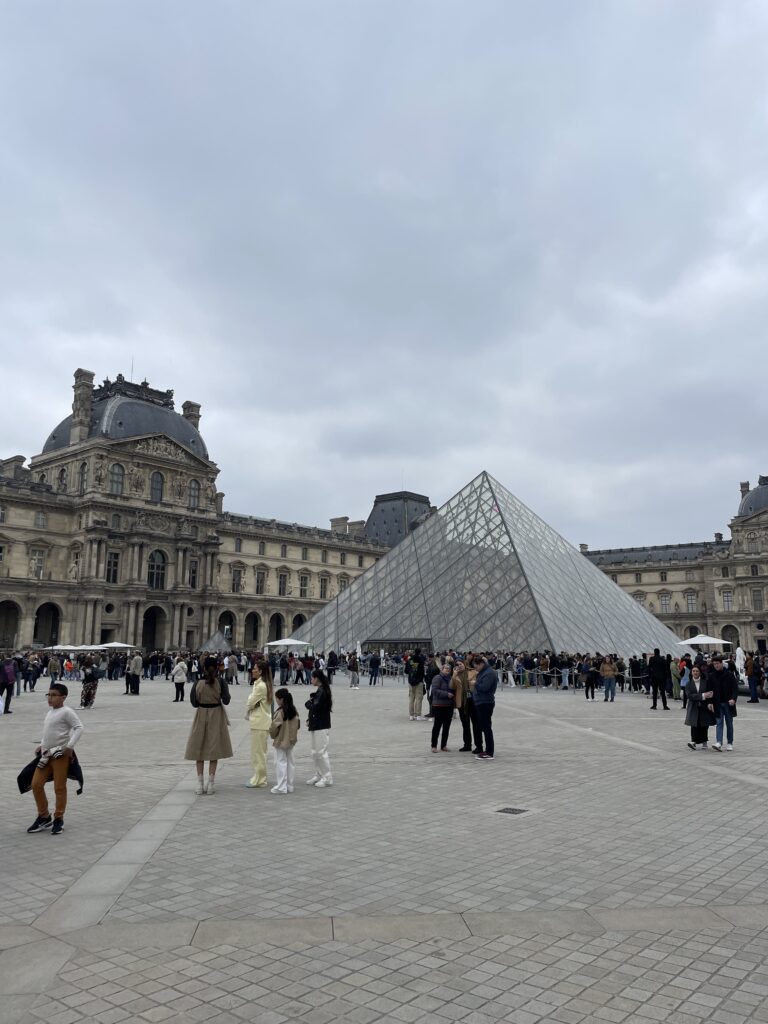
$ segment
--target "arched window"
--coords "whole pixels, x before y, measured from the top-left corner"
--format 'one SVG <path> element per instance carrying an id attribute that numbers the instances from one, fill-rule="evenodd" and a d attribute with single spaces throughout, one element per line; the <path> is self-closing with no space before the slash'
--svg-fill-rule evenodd
<path id="1" fill-rule="evenodd" d="M 44 473 L 40 473 L 38 477 L 38 483 L 43 484 L 47 483 L 46 482 L 46 474 Z"/>
<path id="2" fill-rule="evenodd" d="M 192 510 L 199 508 L 200 496 L 200 484 L 197 480 L 193 479 L 189 481 L 188 504 L 188 508 Z"/>
<path id="3" fill-rule="evenodd" d="M 124 479 L 125 475 L 123 466 L 115 462 L 110 468 L 109 473 L 109 493 L 118 496 L 122 495 L 124 490 Z"/>
<path id="4" fill-rule="evenodd" d="M 66 492 L 67 488 L 67 470 L 64 466 L 59 471 L 57 479 L 57 490 L 60 492 Z"/>
<path id="5" fill-rule="evenodd" d="M 280 553 L 280 557 L 284 559 L 287 558 L 287 545 L 285 544 L 281 544 Z"/>
<path id="6" fill-rule="evenodd" d="M 162 551 L 156 550 L 149 555 L 148 564 L 148 574 L 147 579 L 148 587 L 153 590 L 165 590 L 166 557 Z"/>
<path id="7" fill-rule="evenodd" d="M 121 518 L 119 514 L 114 514 L 111 518 L 111 528 L 114 530 L 121 530 Z"/>
<path id="8" fill-rule="evenodd" d="M 88 477 L 88 464 L 84 462 L 79 466 L 78 488 L 79 495 L 84 495 L 87 489 Z"/>
<path id="9" fill-rule="evenodd" d="M 235 540 L 235 553 L 242 553 L 242 540 L 239 536 Z"/>
<path id="10" fill-rule="evenodd" d="M 755 577 L 759 575 L 759 566 L 753 563 L 750 567 L 750 576 Z"/>
<path id="11" fill-rule="evenodd" d="M 155 503 L 159 503 L 163 501 L 164 483 L 164 479 L 162 473 L 158 472 L 154 472 L 151 476 L 150 487 L 150 500 Z"/>
<path id="12" fill-rule="evenodd" d="M 266 545 L 264 541 L 259 541 L 258 548 L 258 554 L 263 557 L 266 553 Z"/>

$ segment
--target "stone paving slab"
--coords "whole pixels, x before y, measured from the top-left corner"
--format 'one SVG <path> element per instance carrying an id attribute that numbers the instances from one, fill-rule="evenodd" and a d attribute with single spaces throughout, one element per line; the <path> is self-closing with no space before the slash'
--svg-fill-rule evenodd
<path id="1" fill-rule="evenodd" d="M 102 685 L 79 750 L 86 774 L 86 794 L 71 798 L 63 836 L 24 834 L 35 809 L 14 791 L 15 773 L 27 759 L 45 709 L 41 694 L 21 696 L 2 726 L 3 848 L 10 864 L 0 908 L 0 1024 L 148 1021 L 280 1022 L 511 1021 L 651 1021 L 736 1023 L 768 1019 L 768 987 L 761 967 L 768 953 L 768 895 L 763 891 L 768 708 L 747 707 L 737 720 L 736 752 L 721 755 L 689 752 L 680 709 L 652 714 L 643 695 L 623 695 L 611 706 L 576 693 L 501 692 L 494 718 L 499 756 L 490 764 L 458 752 L 430 755 L 427 722 L 408 723 L 405 686 L 350 691 L 338 677 L 331 752 L 336 785 L 321 792 L 303 785 L 311 771 L 305 730 L 299 735 L 297 791 L 287 798 L 247 789 L 247 734 L 239 713 L 247 691 L 235 688 L 231 713 L 236 757 L 222 765 L 215 797 L 194 797 L 191 767 L 180 760 L 192 712 L 185 704 L 171 707 L 169 683 L 146 684 L 139 700 L 124 700 L 120 685 Z M 522 815 L 497 814 L 506 805 L 525 809 Z M 448 746 L 461 745 L 455 723 Z"/>

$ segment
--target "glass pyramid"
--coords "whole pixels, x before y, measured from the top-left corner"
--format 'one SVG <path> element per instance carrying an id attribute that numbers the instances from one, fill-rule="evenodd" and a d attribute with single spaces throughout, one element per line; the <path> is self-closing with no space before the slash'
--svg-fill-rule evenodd
<path id="1" fill-rule="evenodd" d="M 616 585 L 606 575 L 486 472 L 482 473 L 300 628 L 295 635 L 318 651 L 353 649 L 357 642 L 374 647 L 392 644 L 475 651 L 549 651 L 618 653 L 626 657 L 659 648 L 664 653 L 681 653 L 677 637 Z"/>

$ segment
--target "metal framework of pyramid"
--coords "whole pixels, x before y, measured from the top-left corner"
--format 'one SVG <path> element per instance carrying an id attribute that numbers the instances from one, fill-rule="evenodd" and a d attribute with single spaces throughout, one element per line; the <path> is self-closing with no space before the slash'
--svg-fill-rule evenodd
<path id="1" fill-rule="evenodd" d="M 357 642 L 377 647 L 389 644 L 432 645 L 434 650 L 516 651 L 615 652 L 626 657 L 659 648 L 665 653 L 681 653 L 678 638 L 491 476 L 484 471 L 299 629 L 296 635 L 319 651 L 353 649 Z"/>

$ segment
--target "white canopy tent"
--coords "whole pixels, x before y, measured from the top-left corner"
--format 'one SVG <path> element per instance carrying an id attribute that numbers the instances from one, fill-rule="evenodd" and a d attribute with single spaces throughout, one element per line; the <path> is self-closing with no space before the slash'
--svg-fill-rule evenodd
<path id="1" fill-rule="evenodd" d="M 701 634 L 679 642 L 680 645 L 717 646 L 732 646 L 731 643 L 722 639 L 709 636 L 705 634 Z"/>
<path id="2" fill-rule="evenodd" d="M 298 640 L 291 638 L 285 638 L 283 639 L 270 642 L 265 645 L 267 647 L 282 647 L 291 648 L 308 647 L 312 645 L 308 642 Z"/>

